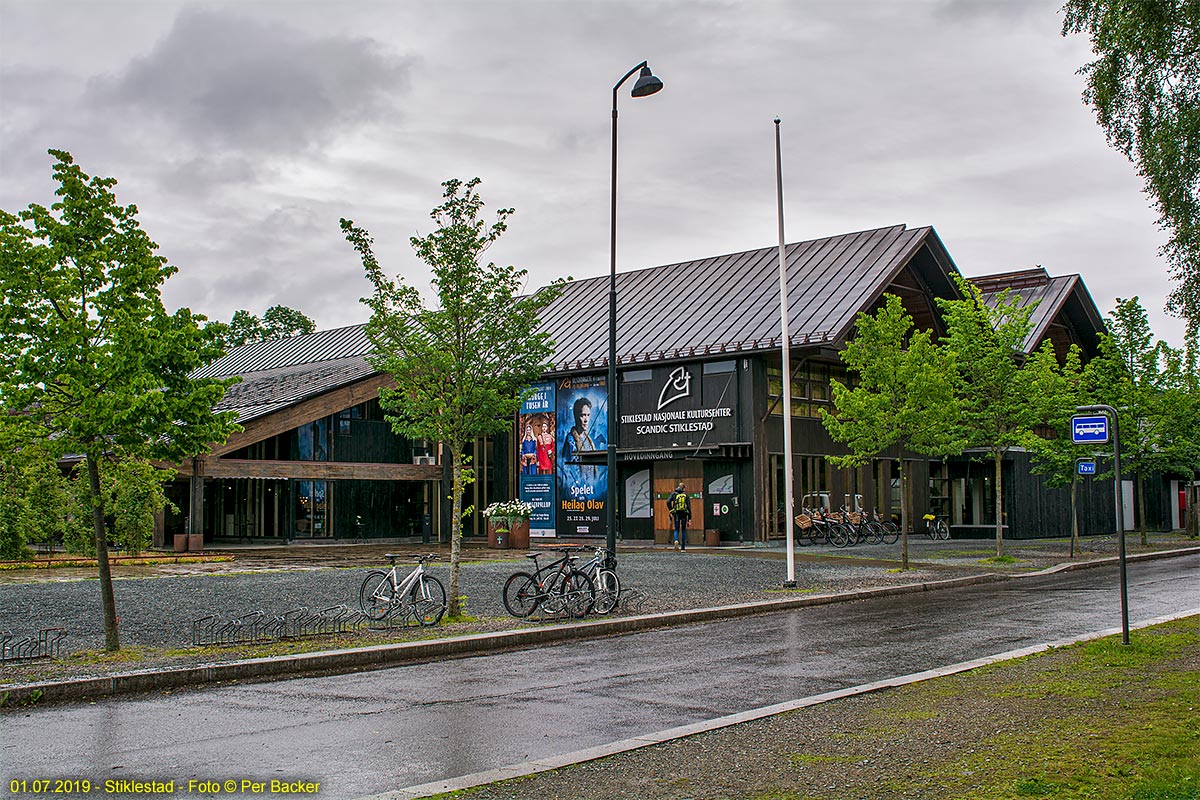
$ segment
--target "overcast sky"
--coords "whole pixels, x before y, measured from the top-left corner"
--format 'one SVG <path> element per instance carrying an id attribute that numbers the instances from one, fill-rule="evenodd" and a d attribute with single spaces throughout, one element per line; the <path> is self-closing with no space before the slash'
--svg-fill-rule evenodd
<path id="1" fill-rule="evenodd" d="M 777 244 L 773 117 L 782 117 L 787 239 L 795 241 L 902 223 L 934 226 L 961 271 L 970 276 L 1042 265 L 1054 275 L 1080 273 L 1103 314 L 1121 297 L 1141 296 L 1157 335 L 1182 345 L 1183 323 L 1162 311 L 1170 283 L 1158 249 L 1164 240 L 1132 166 L 1109 146 L 1080 96 L 1089 47 L 1083 37 L 1062 38 L 1059 0 L 812 0 L 784 2 L 568 2 L 496 0 L 485 2 L 23 2 L 0 0 L 0 209 L 52 201 L 49 148 L 68 149 L 87 173 L 117 177 L 119 201 L 138 204 L 142 224 L 180 272 L 165 286 L 165 301 L 226 321 L 238 307 L 260 314 L 274 303 L 299 308 L 325 329 L 366 321 L 362 267 L 339 231 L 338 217 L 350 217 L 373 232 L 384 268 L 426 289 L 429 272 L 412 254 L 408 237 L 429 231 L 442 180 L 478 176 L 488 207 L 515 207 L 508 232 L 490 257 L 528 269 L 533 286 L 565 274 L 580 278 L 608 274 L 611 86 L 644 58 L 666 85 L 659 95 L 637 100 L 620 93 L 618 268 L 623 271 Z"/>

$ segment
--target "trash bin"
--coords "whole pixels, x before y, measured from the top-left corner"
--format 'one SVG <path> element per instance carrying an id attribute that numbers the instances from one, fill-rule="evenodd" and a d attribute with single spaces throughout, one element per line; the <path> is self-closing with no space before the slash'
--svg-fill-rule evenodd
<path id="1" fill-rule="evenodd" d="M 188 534 L 173 534 L 173 551 L 177 553 L 187 552 L 188 548 Z"/>
<path id="2" fill-rule="evenodd" d="M 720 531 L 713 529 L 705 529 L 705 547 L 720 547 Z"/>

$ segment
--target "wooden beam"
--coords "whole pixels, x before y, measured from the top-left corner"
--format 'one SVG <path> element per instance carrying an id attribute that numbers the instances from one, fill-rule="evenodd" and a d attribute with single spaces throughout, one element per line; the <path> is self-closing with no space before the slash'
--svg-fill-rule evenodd
<path id="1" fill-rule="evenodd" d="M 391 388 L 396 385 L 390 375 L 380 373 L 282 409 L 276 412 L 251 420 L 244 425 L 244 430 L 231 436 L 224 444 L 216 447 L 211 452 L 211 456 L 219 456 L 270 438 L 321 418 L 330 416 L 340 411 L 378 397 L 379 388 Z"/>
<path id="2" fill-rule="evenodd" d="M 256 460 L 245 459 L 209 459 L 203 463 L 203 473 L 205 478 L 246 478 L 269 479 L 419 481 L 439 480 L 442 476 L 442 466 L 379 463 Z"/>

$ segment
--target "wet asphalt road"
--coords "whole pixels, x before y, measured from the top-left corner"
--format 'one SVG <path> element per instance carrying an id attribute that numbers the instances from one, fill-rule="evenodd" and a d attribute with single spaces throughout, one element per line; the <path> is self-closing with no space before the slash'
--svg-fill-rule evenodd
<path id="1" fill-rule="evenodd" d="M 348 675 L 174 692 L 168 695 L 103 700 L 92 705 L 37 708 L 0 715 L 0 779 L 55 777 L 87 778 L 100 787 L 105 779 L 174 780 L 177 795 L 186 795 L 188 780 L 273 779 L 321 781 L 320 797 L 331 799 L 361 796 L 575 750 L 748 709 L 1120 625 L 1115 566 L 1009 583 L 833 605 L 618 637 Z M 1133 622 L 1200 606 L 1200 555 L 1130 565 L 1130 608 Z"/>

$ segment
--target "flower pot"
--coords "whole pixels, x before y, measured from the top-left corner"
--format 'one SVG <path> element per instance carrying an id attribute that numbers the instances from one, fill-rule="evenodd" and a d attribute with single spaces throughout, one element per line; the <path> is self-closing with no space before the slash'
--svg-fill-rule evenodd
<path id="1" fill-rule="evenodd" d="M 526 517 L 513 519 L 509 535 L 509 547 L 516 549 L 528 549 L 530 541 L 530 519 Z"/>
<path id="2" fill-rule="evenodd" d="M 509 522 L 507 519 L 495 518 L 489 518 L 487 523 L 488 535 L 488 547 L 494 549 L 507 549 L 510 545 Z"/>

